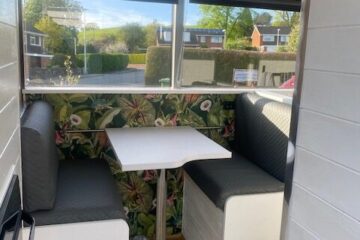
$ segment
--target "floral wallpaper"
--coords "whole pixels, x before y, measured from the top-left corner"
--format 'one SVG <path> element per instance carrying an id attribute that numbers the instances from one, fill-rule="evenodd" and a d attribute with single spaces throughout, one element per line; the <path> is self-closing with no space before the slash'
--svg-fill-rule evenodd
<path id="1" fill-rule="evenodd" d="M 145 235 L 148 239 L 153 239 L 155 234 L 156 210 L 156 183 L 158 174 L 158 170 L 152 170 L 123 173 L 118 165 L 105 133 L 101 131 L 96 132 L 78 131 L 79 130 L 101 130 L 107 127 L 134 127 L 153 126 L 157 127 L 176 126 L 190 126 L 195 127 L 214 140 L 226 147 L 233 140 L 234 122 L 234 113 L 232 109 L 227 110 L 223 103 L 234 102 L 235 95 L 173 95 L 169 94 L 153 95 L 79 94 L 46 94 L 44 95 L 28 95 L 26 99 L 30 102 L 41 99 L 47 101 L 54 107 L 55 113 L 54 119 L 56 131 L 56 142 L 62 159 L 89 158 L 101 158 L 108 161 L 118 185 L 119 189 L 122 194 L 124 206 L 130 228 L 131 236 Z M 173 235 L 181 232 L 182 218 L 182 201 L 183 177 L 181 169 L 167 170 L 168 195 L 167 200 L 167 235 Z"/>

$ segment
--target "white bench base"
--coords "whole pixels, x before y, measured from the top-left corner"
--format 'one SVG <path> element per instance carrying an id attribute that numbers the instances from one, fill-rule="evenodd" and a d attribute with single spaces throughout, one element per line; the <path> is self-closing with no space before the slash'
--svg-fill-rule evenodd
<path id="1" fill-rule="evenodd" d="M 35 228 L 35 240 L 105 240 L 129 240 L 129 229 L 128 225 L 125 220 L 119 219 L 114 220 L 109 220 L 89 222 L 76 223 L 51 225 L 43 226 L 39 226 Z M 22 233 L 23 237 L 23 240 L 28 240 L 29 228 L 24 228 Z"/>
<path id="2" fill-rule="evenodd" d="M 185 239 L 194 240 L 280 240 L 281 223 L 283 202 L 283 192 L 235 196 L 229 198 L 226 203 L 225 208 L 225 212 L 215 206 L 211 200 L 205 195 L 189 176 L 185 172 L 184 193 L 183 224 L 183 234 Z"/>

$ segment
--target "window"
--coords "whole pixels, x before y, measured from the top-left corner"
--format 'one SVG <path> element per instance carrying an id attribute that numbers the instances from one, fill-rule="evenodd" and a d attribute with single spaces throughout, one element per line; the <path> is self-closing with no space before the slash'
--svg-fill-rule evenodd
<path id="1" fill-rule="evenodd" d="M 184 21 L 187 29 L 192 29 L 199 38 L 199 45 L 193 46 L 188 45 L 184 42 L 184 52 L 182 64 L 181 87 L 235 88 L 233 87 L 252 88 L 256 87 L 263 88 L 288 88 L 295 85 L 289 83 L 294 81 L 296 56 L 293 50 L 288 50 L 288 46 L 281 42 L 282 52 L 277 53 L 278 49 L 276 38 L 279 27 L 273 27 L 272 24 L 275 18 L 278 19 L 282 16 L 286 15 L 297 19 L 300 15 L 291 11 L 286 14 L 280 11 L 276 11 L 261 9 L 223 6 L 219 5 L 224 1 L 216 0 L 210 2 L 220 4 L 218 5 L 209 5 L 195 4 L 203 1 L 207 3 L 211 1 L 203 0 L 187 0 L 185 7 L 185 17 Z M 251 38 L 255 30 L 253 24 L 254 22 L 259 31 L 263 36 L 263 44 L 257 42 Z M 200 44 L 205 42 L 205 36 L 209 37 L 209 44 Z M 280 31 L 290 30 L 285 27 L 280 27 Z M 230 26 L 240 25 L 242 28 L 234 28 Z M 272 55 L 265 54 L 265 52 L 274 52 Z M 282 53 L 285 51 L 291 51 L 294 53 Z M 282 25 L 286 23 L 286 19 L 283 19 Z M 238 22 L 241 18 L 243 22 Z"/>
<path id="2" fill-rule="evenodd" d="M 172 34 L 171 31 L 165 31 L 163 34 L 164 41 L 169 42 L 171 42 L 172 38 Z"/>
<path id="3" fill-rule="evenodd" d="M 288 42 L 288 36 L 286 35 L 282 35 L 284 36 L 280 36 L 280 41 L 283 42 Z"/>
<path id="4" fill-rule="evenodd" d="M 190 32 L 184 32 L 183 39 L 184 42 L 190 42 L 191 40 L 191 36 Z"/>
<path id="5" fill-rule="evenodd" d="M 30 45 L 33 46 L 41 46 L 41 44 L 40 37 L 36 36 L 32 36 L 28 37 L 30 38 Z"/>
<path id="6" fill-rule="evenodd" d="M 26 87 L 37 86 L 43 86 L 100 87 L 126 87 L 169 86 L 171 77 L 172 39 L 172 5 L 147 1 L 145 2 L 118 0 L 65 0 L 43 1 L 34 8 L 34 0 L 24 0 L 24 39 L 28 39 L 28 46 L 24 47 L 24 54 Z M 146 65 L 146 60 L 149 55 L 156 60 L 151 62 L 150 66 Z M 32 46 L 42 46 L 42 40 L 46 48 L 40 49 Z M 162 72 L 156 70 L 159 64 L 163 67 Z M 157 46 L 166 48 L 166 52 L 159 50 Z M 30 33 L 36 33 L 37 35 L 26 37 Z M 154 70 L 144 71 L 150 67 Z M 33 64 L 36 59 L 37 64 Z"/>
<path id="7" fill-rule="evenodd" d="M 266 42 L 274 42 L 275 40 L 275 35 L 263 35 L 263 41 Z"/>
<path id="8" fill-rule="evenodd" d="M 222 43 L 222 37 L 220 36 L 212 36 L 211 39 L 211 43 Z"/>
<path id="9" fill-rule="evenodd" d="M 212 5 L 201 4 L 204 0 L 186 0 L 184 8 L 180 7 L 173 12 L 172 0 L 131 0 L 97 0 L 93 1 L 81 0 L 60 0 L 46 1 L 38 8 L 33 7 L 33 0 L 24 0 L 24 35 L 30 32 L 36 32 L 39 36 L 29 38 L 24 48 L 26 87 L 36 86 L 107 87 L 183 87 L 199 86 L 214 87 L 279 87 L 294 74 L 296 55 L 292 54 L 282 57 L 281 53 L 274 54 L 276 61 L 267 58 L 263 60 L 263 52 L 277 52 L 281 41 L 281 51 L 295 51 L 296 46 L 288 46 L 288 36 L 282 36 L 278 44 L 276 39 L 278 27 L 274 30 L 272 26 L 274 19 L 279 20 L 283 14 L 277 11 L 256 8 L 252 9 L 241 6 L 222 6 L 222 1 L 211 1 Z M 254 28 L 253 23 L 264 30 L 263 38 L 264 44 L 258 44 L 251 39 Z M 289 11 L 286 15 L 294 19 L 300 15 Z M 252 51 L 251 56 L 243 62 L 245 51 Z M 40 58 L 37 64 L 32 64 L 35 57 Z M 42 46 L 41 51 L 29 46 Z M 278 9 L 285 8 L 283 3 Z M 182 14 L 186 15 L 182 23 Z M 287 20 L 283 19 L 282 26 Z M 271 5 L 263 4 L 267 8 Z M 179 0 L 180 5 L 185 3 Z M 239 19 L 245 22 L 239 23 Z"/>

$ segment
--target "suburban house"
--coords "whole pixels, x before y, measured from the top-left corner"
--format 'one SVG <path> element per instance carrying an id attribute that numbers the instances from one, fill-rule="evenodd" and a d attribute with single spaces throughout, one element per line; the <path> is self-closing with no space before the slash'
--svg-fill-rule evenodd
<path id="1" fill-rule="evenodd" d="M 185 47 L 192 47 L 197 48 L 202 47 L 204 48 L 223 49 L 224 47 L 225 32 L 221 29 L 213 29 L 191 28 L 185 28 L 183 36 L 183 39 Z M 157 31 L 157 46 L 167 46 L 171 44 L 172 40 L 172 28 L 159 27 Z"/>
<path id="2" fill-rule="evenodd" d="M 291 31 L 291 27 L 285 27 L 265 26 L 255 25 L 254 30 L 251 37 L 252 39 L 252 46 L 257 48 L 261 51 L 266 52 L 276 52 L 278 46 L 285 45 L 288 43 L 289 39 L 289 35 Z"/>
<path id="3" fill-rule="evenodd" d="M 49 62 L 53 56 L 48 54 L 45 46 L 45 42 L 46 34 L 45 34 L 34 27 L 30 25 L 27 25 L 24 32 L 24 50 L 25 60 L 30 64 L 25 66 L 34 67 L 46 68 L 48 66 Z"/>

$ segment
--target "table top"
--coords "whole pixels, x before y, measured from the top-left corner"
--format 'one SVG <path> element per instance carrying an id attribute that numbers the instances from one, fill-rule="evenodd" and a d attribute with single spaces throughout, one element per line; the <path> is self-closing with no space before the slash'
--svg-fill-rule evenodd
<path id="1" fill-rule="evenodd" d="M 189 127 L 178 127 L 158 128 L 152 127 L 150 128 L 107 128 L 106 132 L 109 138 L 111 144 L 119 161 L 123 171 L 133 171 L 155 169 L 168 169 L 180 167 L 186 163 L 195 160 L 216 159 L 231 158 L 231 152 L 207 137 L 193 128 Z"/>

